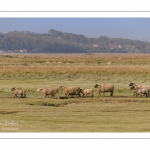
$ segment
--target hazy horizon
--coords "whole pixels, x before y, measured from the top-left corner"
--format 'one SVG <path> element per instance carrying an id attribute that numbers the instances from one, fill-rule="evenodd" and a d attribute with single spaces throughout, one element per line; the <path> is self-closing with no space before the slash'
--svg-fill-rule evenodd
<path id="1" fill-rule="evenodd" d="M 150 27 L 150 18 L 0 18 L 0 32 L 3 33 L 7 33 L 11 31 L 17 30 L 18 31 L 28 31 L 38 33 L 48 33 L 49 30 L 52 29 L 63 32 L 71 33 L 76 34 L 81 34 L 89 38 L 97 38 L 101 36 L 106 36 L 109 38 L 121 38 L 128 39 L 146 41 L 146 39 L 149 43 L 150 39 L 150 33 L 149 35 Z"/>

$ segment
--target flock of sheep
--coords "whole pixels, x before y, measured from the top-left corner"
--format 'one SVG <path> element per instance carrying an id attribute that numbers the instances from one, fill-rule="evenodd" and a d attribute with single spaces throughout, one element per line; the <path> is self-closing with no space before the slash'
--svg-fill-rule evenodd
<path id="1" fill-rule="evenodd" d="M 134 91 L 134 96 L 138 97 L 139 94 L 141 98 L 143 96 L 145 95 L 146 97 L 150 97 L 150 86 L 143 84 L 138 84 L 138 85 L 134 83 L 130 83 L 130 85 L 129 83 L 130 89 Z"/>
<path id="2" fill-rule="evenodd" d="M 81 97 L 82 95 L 82 97 L 87 96 L 85 97 L 89 96 L 93 97 L 93 89 L 83 89 L 77 86 L 73 86 L 67 87 L 61 86 L 58 88 L 38 88 L 37 91 L 43 93 L 45 97 L 54 98 L 56 95 L 59 100 L 60 97 L 58 93 L 60 89 L 61 90 L 65 96 L 65 98 L 69 98 L 69 96 L 73 96 L 74 95 L 77 99 L 77 97 Z M 111 93 L 110 96 L 113 96 L 114 89 L 114 85 L 110 84 L 97 84 L 93 87 L 96 88 L 97 88 L 100 96 L 102 92 L 104 97 L 105 96 L 105 92 L 109 92 Z M 23 90 L 13 88 L 10 90 L 14 93 L 14 97 L 18 97 L 19 94 L 22 97 L 20 98 L 26 97 L 26 92 Z"/>
<path id="3" fill-rule="evenodd" d="M 65 98 L 68 98 L 73 95 L 77 98 L 78 97 L 85 97 L 89 96 L 93 97 L 93 89 L 83 89 L 77 86 L 73 86 L 67 87 L 61 86 L 58 88 L 38 88 L 37 91 L 43 93 L 45 97 L 46 99 L 46 97 L 50 98 L 54 98 L 56 95 L 59 100 L 60 97 L 58 93 L 60 89 L 61 90 L 65 96 Z M 150 97 L 150 86 L 144 85 L 142 84 L 138 85 L 134 83 L 130 83 L 129 85 L 131 90 L 133 90 L 134 94 L 134 96 L 138 97 L 139 94 L 141 98 L 144 94 L 146 97 Z M 99 95 L 100 97 L 102 92 L 103 94 L 103 96 L 105 96 L 105 92 L 110 92 L 110 96 L 113 96 L 114 90 L 114 85 L 112 84 L 97 84 L 93 87 L 96 88 L 97 88 L 99 93 Z M 26 97 L 26 92 L 23 90 L 13 88 L 10 90 L 14 93 L 14 97 L 18 97 L 19 94 L 22 97 L 20 98 Z"/>

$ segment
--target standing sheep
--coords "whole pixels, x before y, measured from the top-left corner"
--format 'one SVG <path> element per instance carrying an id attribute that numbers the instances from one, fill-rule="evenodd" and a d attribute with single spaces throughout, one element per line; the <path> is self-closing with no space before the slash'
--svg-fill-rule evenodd
<path id="1" fill-rule="evenodd" d="M 21 98 L 25 97 L 24 98 L 26 97 L 26 91 L 18 89 L 16 89 L 15 87 L 10 90 L 15 94 L 14 96 L 14 98 L 19 96 L 17 95 L 21 95 Z"/>
<path id="2" fill-rule="evenodd" d="M 105 92 L 110 92 L 111 93 L 110 96 L 113 96 L 114 89 L 114 85 L 110 84 L 97 84 L 93 87 L 96 88 L 98 88 L 99 93 L 100 97 L 102 92 L 104 97 L 105 96 Z"/>
<path id="3" fill-rule="evenodd" d="M 50 95 L 51 97 L 49 98 L 52 98 L 53 96 L 53 99 L 56 94 L 58 99 L 59 99 L 58 91 L 60 91 L 56 88 L 45 88 L 41 89 L 43 88 L 38 88 L 37 91 L 42 92 L 44 95 L 46 99 L 46 96 L 48 96 L 48 99 Z"/>
<path id="4" fill-rule="evenodd" d="M 91 89 L 81 89 L 81 93 L 83 94 L 82 96 L 83 98 L 85 94 L 86 98 L 88 94 L 89 95 L 92 97 L 93 97 L 93 90 Z"/>
<path id="5" fill-rule="evenodd" d="M 80 96 L 81 90 L 79 87 L 75 86 L 68 87 L 60 86 L 59 89 L 61 89 L 63 93 L 64 95 L 65 93 L 66 98 L 69 98 L 70 95 L 75 95 L 77 99 L 77 95 L 78 96 L 80 97 L 81 95 Z"/>

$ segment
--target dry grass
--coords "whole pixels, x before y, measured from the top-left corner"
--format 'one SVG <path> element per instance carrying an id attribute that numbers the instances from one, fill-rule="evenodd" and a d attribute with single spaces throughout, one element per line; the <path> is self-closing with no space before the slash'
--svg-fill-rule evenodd
<path id="1" fill-rule="evenodd" d="M 0 67 L 0 72 L 6 72 L 27 71 L 48 72 L 46 71 L 57 72 L 67 71 L 72 72 L 90 72 L 88 71 L 96 72 L 100 71 L 107 72 L 116 72 L 120 73 L 125 72 L 149 72 L 150 64 L 150 55 L 138 54 L 133 55 L 125 54 L 111 54 L 113 55 L 105 54 L 90 55 L 80 54 L 82 55 L 72 54 L 59 54 L 40 55 L 36 54 L 38 55 L 26 55 L 28 56 L 20 55 L 21 56 L 11 55 L 1 56 Z"/>
<path id="2" fill-rule="evenodd" d="M 0 67 L 0 72 L 58 72 L 62 73 L 73 72 L 71 73 L 77 72 L 81 73 L 90 72 L 95 73 L 99 72 L 116 73 L 142 73 L 146 72 L 148 73 L 150 72 L 150 68 L 146 66 L 116 66 L 118 65 L 112 66 L 90 66 L 85 65 L 77 66 L 69 66 L 64 65 L 60 66 L 27 66 L 9 67 L 6 66 Z"/>

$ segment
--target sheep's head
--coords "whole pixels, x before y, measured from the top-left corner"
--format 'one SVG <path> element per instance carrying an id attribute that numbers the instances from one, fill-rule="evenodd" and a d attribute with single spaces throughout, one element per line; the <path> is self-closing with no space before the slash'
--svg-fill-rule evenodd
<path id="1" fill-rule="evenodd" d="M 97 84 L 93 87 L 95 88 L 98 88 L 99 84 Z"/>
<path id="2" fill-rule="evenodd" d="M 83 93 L 83 89 L 81 88 L 80 87 L 80 92 Z"/>
<path id="3" fill-rule="evenodd" d="M 129 86 L 137 85 L 135 83 L 130 83 Z"/>
<path id="4" fill-rule="evenodd" d="M 60 86 L 58 89 L 60 90 L 64 88 L 64 86 Z"/>
<path id="5" fill-rule="evenodd" d="M 132 85 L 130 89 L 130 90 L 134 90 L 138 88 L 134 86 L 136 85 Z"/>
<path id="6" fill-rule="evenodd" d="M 15 87 L 10 90 L 12 91 L 16 90 L 15 89 Z"/>

